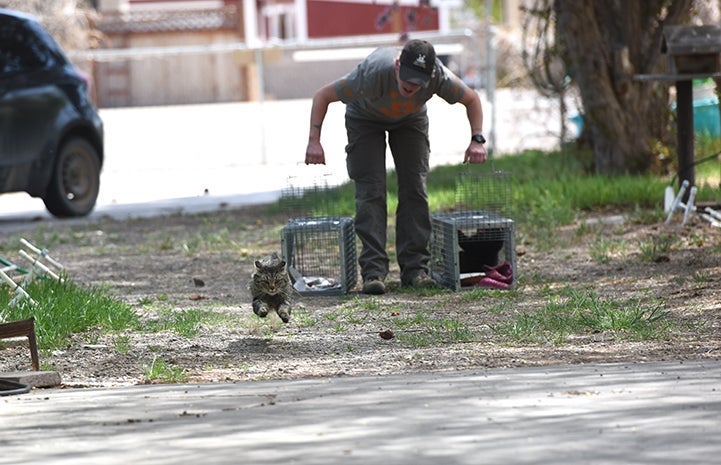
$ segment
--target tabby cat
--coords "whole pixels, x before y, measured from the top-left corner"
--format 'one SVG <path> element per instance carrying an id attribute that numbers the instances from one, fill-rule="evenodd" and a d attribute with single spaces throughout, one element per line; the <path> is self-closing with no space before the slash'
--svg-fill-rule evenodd
<path id="1" fill-rule="evenodd" d="M 286 268 L 286 262 L 279 257 L 277 253 L 273 253 L 255 262 L 255 268 L 248 286 L 252 296 L 252 305 L 254 313 L 260 317 L 266 317 L 270 310 L 274 310 L 284 323 L 289 323 L 291 313 L 290 300 L 292 288 Z"/>

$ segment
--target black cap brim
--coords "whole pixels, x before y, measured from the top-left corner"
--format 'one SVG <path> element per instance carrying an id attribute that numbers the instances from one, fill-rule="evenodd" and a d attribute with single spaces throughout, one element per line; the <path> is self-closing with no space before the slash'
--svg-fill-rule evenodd
<path id="1" fill-rule="evenodd" d="M 421 86 L 425 88 L 430 84 L 431 76 L 424 72 L 417 70 L 410 66 L 401 63 L 399 70 L 399 76 L 402 81 L 410 82 Z"/>

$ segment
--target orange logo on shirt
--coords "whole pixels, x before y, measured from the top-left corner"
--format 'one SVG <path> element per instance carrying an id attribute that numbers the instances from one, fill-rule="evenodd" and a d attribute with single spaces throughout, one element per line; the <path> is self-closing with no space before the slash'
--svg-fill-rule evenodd
<path id="1" fill-rule="evenodd" d="M 417 112 L 422 108 L 423 104 L 417 104 L 412 101 L 400 101 L 398 92 L 395 91 L 390 93 L 391 100 L 389 106 L 380 108 L 379 111 L 385 115 L 391 117 L 399 117 L 411 114 Z"/>

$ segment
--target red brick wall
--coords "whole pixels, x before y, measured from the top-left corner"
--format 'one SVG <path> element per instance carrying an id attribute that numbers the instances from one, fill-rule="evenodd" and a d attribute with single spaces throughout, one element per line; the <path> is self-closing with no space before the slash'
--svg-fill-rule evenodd
<path id="1" fill-rule="evenodd" d="M 339 36 L 410 32 L 419 30 L 424 31 L 439 30 L 438 9 L 427 6 L 399 6 L 395 7 L 391 4 L 363 2 L 314 0 L 307 0 L 308 30 L 308 37 L 313 38 L 332 37 Z"/>

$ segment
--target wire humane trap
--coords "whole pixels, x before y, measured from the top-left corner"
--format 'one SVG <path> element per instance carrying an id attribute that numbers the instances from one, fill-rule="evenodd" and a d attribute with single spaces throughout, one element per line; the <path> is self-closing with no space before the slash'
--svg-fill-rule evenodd
<path id="1" fill-rule="evenodd" d="M 286 259 L 289 273 L 295 289 L 302 294 L 319 293 L 328 293 L 345 294 L 355 287 L 357 280 L 355 233 L 353 219 L 348 217 L 338 218 L 292 218 L 282 230 L 282 253 Z"/>
<path id="2" fill-rule="evenodd" d="M 511 207 L 511 197 L 510 174 L 498 171 L 487 173 L 473 173 L 466 171 L 458 176 L 456 186 L 456 204 L 453 211 L 431 214 L 432 232 L 430 244 L 431 259 L 430 266 L 433 277 L 442 285 L 453 290 L 473 286 L 507 289 L 511 287 L 517 275 L 515 244 L 515 223 L 510 217 Z"/>
<path id="3" fill-rule="evenodd" d="M 281 205 L 289 212 L 294 215 L 282 229 L 281 233 L 282 251 L 293 286 L 301 295 L 334 294 L 346 294 L 357 285 L 357 260 L 354 221 L 352 217 L 339 215 L 337 198 L 328 192 L 334 188 L 328 177 L 316 178 L 310 183 L 294 177 L 289 179 L 289 187 L 281 193 Z"/>

